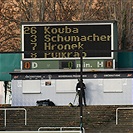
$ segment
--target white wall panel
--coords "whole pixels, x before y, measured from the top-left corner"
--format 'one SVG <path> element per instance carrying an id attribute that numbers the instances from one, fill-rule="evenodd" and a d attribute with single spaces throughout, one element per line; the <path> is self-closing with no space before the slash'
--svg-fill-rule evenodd
<path id="1" fill-rule="evenodd" d="M 40 88 L 40 80 L 23 80 L 23 93 L 41 93 Z"/>
<path id="2" fill-rule="evenodd" d="M 104 88 L 104 92 L 122 92 L 123 91 L 122 87 L 123 89 L 123 80 L 121 79 L 114 79 L 116 80 L 112 79 L 108 79 L 104 80 L 103 84 Z"/>
<path id="3" fill-rule="evenodd" d="M 66 80 L 56 80 L 56 92 L 75 92 L 76 91 L 76 87 L 77 81 L 76 79 L 70 79 L 72 80 L 68 79 L 64 79 Z"/>

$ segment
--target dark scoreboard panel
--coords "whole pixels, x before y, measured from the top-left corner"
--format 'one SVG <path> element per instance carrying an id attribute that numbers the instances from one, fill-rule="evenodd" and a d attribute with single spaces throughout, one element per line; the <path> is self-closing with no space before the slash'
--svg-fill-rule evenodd
<path id="1" fill-rule="evenodd" d="M 57 23 L 59 24 L 51 23 L 32 23 L 28 22 L 26 23 L 22 23 L 22 50 L 26 52 L 24 53 L 23 58 L 24 59 L 60 59 L 64 58 L 71 59 L 79 58 L 80 56 L 80 51 L 82 51 L 82 53 L 83 57 L 87 59 L 92 58 L 96 59 L 102 58 L 100 59 L 106 58 L 113 59 L 113 55 L 114 54 L 109 51 L 114 49 L 113 42 L 114 37 L 113 30 L 113 23 L 109 22 L 103 23 L 99 22 L 91 23 L 84 22 L 80 23 L 72 22 L 74 23 Z M 65 65 L 65 61 L 62 65 L 63 66 Z"/>

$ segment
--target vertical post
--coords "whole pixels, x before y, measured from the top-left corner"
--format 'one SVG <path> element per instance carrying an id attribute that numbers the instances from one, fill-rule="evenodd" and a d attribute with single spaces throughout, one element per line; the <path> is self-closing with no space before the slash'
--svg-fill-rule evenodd
<path id="1" fill-rule="evenodd" d="M 27 125 L 27 111 L 28 110 L 24 109 L 25 113 L 25 125 Z"/>
<path id="2" fill-rule="evenodd" d="M 118 107 L 116 110 L 116 125 L 118 125 Z"/>
<path id="3" fill-rule="evenodd" d="M 4 118 L 4 125 L 6 128 L 6 110 L 5 108 L 4 115 L 5 113 Z"/>
<path id="4" fill-rule="evenodd" d="M 83 87 L 83 83 L 82 85 L 83 81 L 83 76 L 82 78 L 83 72 L 83 62 L 82 51 L 80 51 L 80 82 L 81 80 L 80 85 L 81 88 L 80 93 L 80 128 L 83 133 L 83 109 L 82 98 L 83 92 L 82 94 Z"/>
<path id="5" fill-rule="evenodd" d="M 6 103 L 7 93 L 8 85 L 8 81 L 4 81 L 5 94 L 5 105 Z"/>

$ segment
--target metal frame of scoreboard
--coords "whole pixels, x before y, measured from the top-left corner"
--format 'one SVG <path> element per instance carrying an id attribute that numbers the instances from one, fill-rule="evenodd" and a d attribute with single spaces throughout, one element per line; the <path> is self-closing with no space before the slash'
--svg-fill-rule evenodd
<path id="1" fill-rule="evenodd" d="M 117 45 L 117 28 L 116 21 L 85 21 L 79 22 L 81 21 L 77 22 L 57 22 L 59 23 L 49 22 L 46 23 L 42 22 L 23 22 L 22 25 L 22 51 L 24 51 L 24 54 L 22 56 L 22 70 L 35 70 L 40 69 L 38 70 L 45 69 L 57 69 L 62 70 L 66 69 L 73 70 L 79 70 L 79 66 L 77 62 L 79 62 L 80 58 L 80 51 L 82 51 L 83 57 L 83 62 L 85 63 L 87 62 L 89 67 L 85 68 L 84 66 L 83 69 L 86 70 L 106 70 L 104 69 L 110 70 L 114 70 L 117 59 L 116 53 L 110 51 L 116 49 Z M 99 67 L 96 67 L 96 63 L 101 60 L 103 61 L 103 65 Z"/>

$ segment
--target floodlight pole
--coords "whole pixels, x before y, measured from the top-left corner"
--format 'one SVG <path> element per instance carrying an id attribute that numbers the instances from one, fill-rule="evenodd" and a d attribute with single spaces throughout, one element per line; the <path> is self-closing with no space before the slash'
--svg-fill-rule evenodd
<path id="1" fill-rule="evenodd" d="M 79 94 L 80 98 L 80 128 L 83 133 L 83 108 L 82 99 L 83 91 L 82 93 L 83 87 L 83 63 L 82 50 L 80 52 L 80 82 L 81 80 L 80 85 L 81 89 L 80 92 L 80 96 Z"/>

